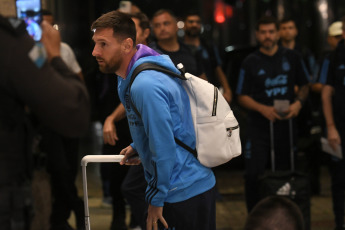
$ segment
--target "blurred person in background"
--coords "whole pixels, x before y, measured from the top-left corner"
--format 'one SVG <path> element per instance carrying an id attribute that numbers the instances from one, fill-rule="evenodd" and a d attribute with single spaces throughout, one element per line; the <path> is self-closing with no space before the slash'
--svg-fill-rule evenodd
<path id="1" fill-rule="evenodd" d="M 278 30 L 278 21 L 273 17 L 266 16 L 259 19 L 256 29 L 256 37 L 260 45 L 258 50 L 249 55 L 243 62 L 241 67 L 237 89 L 238 99 L 240 105 L 249 110 L 247 121 L 247 137 L 245 151 L 245 194 L 247 209 L 249 213 L 260 200 L 259 184 L 258 176 L 263 174 L 270 164 L 270 154 L 271 150 L 270 135 L 270 124 L 274 125 L 274 134 L 275 164 L 277 170 L 291 170 L 290 162 L 289 119 L 297 117 L 308 95 L 309 88 L 308 84 L 309 75 L 303 69 L 301 58 L 295 51 L 278 46 L 279 35 Z M 277 111 L 274 106 L 274 99 L 289 100 L 288 110 L 283 113 Z M 295 90 L 295 85 L 299 85 L 299 90 L 296 97 Z M 295 131 L 293 135 L 295 141 Z"/>
<path id="2" fill-rule="evenodd" d="M 329 63 L 332 52 L 336 49 L 339 43 L 343 38 L 343 33 L 342 28 L 343 26 L 342 21 L 336 21 L 331 24 L 328 28 L 327 42 L 329 46 L 330 49 L 326 50 L 323 55 L 320 62 L 318 69 L 316 73 L 315 81 L 313 85 L 313 90 L 319 93 L 321 93 L 322 87 L 326 82 L 327 78 L 327 70 Z"/>
<path id="3" fill-rule="evenodd" d="M 232 92 L 229 85 L 228 81 L 222 69 L 222 62 L 217 48 L 212 42 L 205 39 L 201 37 L 202 20 L 199 14 L 194 11 L 192 11 L 185 15 L 184 22 L 184 29 L 185 33 L 183 41 L 191 50 L 194 56 L 198 57 L 198 54 L 201 59 L 208 81 L 213 84 L 222 88 L 224 97 L 229 104 L 232 99 Z"/>
<path id="4" fill-rule="evenodd" d="M 186 69 L 186 71 L 207 81 L 207 76 L 206 76 L 200 59 L 195 57 L 192 53 L 187 45 L 182 42 L 178 40 L 177 35 L 178 30 L 176 17 L 173 12 L 167 9 L 161 9 L 155 12 L 151 20 L 152 29 L 154 36 L 154 41 L 149 44 L 150 47 L 159 53 L 169 55 L 175 66 L 180 63 L 182 63 Z"/>
<path id="5" fill-rule="evenodd" d="M 79 138 L 71 138 L 58 134 L 42 124 L 39 130 L 41 136 L 41 140 L 39 145 L 42 152 L 46 153 L 47 157 L 47 170 L 50 175 L 50 179 L 53 198 L 52 210 L 50 218 L 50 229 L 52 230 L 73 229 L 68 225 L 68 220 L 72 211 L 74 212 L 76 220 L 77 230 L 84 229 L 84 204 L 82 200 L 78 195 L 78 191 L 75 182 L 79 168 Z M 69 45 L 61 41 L 60 48 L 61 57 L 69 69 L 76 74 L 83 80 L 83 74 L 73 51 Z M 58 27 L 52 13 L 48 10 L 43 9 L 41 12 L 43 19 L 52 25 Z"/>
<path id="6" fill-rule="evenodd" d="M 88 127 L 90 112 L 89 96 L 86 87 L 77 74 L 71 72 L 61 58 L 60 49 L 60 34 L 47 22 L 43 21 L 41 25 L 43 31 L 41 43 L 35 43 L 27 33 L 25 23 L 17 19 L 8 19 L 0 16 L 0 47 L 2 51 L 0 55 L 0 67 L 1 77 L 0 86 L 1 90 L 0 105 L 0 207 L 0 225 L 3 230 L 14 230 L 28 229 L 32 215 L 32 204 L 30 183 L 32 170 L 32 158 L 31 154 L 33 133 L 34 131 L 25 111 L 26 105 L 36 115 L 39 121 L 60 135 L 71 137 L 77 137 L 85 133 Z"/>
<path id="7" fill-rule="evenodd" d="M 321 149 L 319 145 L 318 145 L 320 137 L 320 132 L 317 132 L 319 126 L 318 122 L 320 114 L 313 112 L 316 110 L 318 102 L 311 99 L 316 98 L 310 95 L 313 93 L 309 93 L 309 95 L 306 99 L 302 108 L 296 120 L 299 128 L 298 133 L 297 145 L 299 150 L 298 156 L 300 159 L 297 168 L 302 171 L 303 171 L 309 175 L 311 183 L 311 190 L 312 194 L 317 195 L 320 193 L 320 161 Z M 312 82 L 316 66 L 315 58 L 309 48 L 300 44 L 297 39 L 298 37 L 298 31 L 296 21 L 289 17 L 284 17 L 279 23 L 279 35 L 280 37 L 279 44 L 288 49 L 294 50 L 302 57 L 303 65 L 308 73 L 310 78 L 310 82 Z M 298 86 L 295 86 L 295 90 L 298 91 Z"/>
<path id="8" fill-rule="evenodd" d="M 305 230 L 304 225 L 303 216 L 298 206 L 293 202 L 287 198 L 280 196 L 270 196 L 260 201 L 253 209 L 249 214 L 247 218 L 245 223 L 244 230 Z"/>
<path id="9" fill-rule="evenodd" d="M 344 40 L 345 36 L 345 17 L 342 21 L 342 39 L 338 44 L 334 51 L 330 54 L 329 59 L 325 59 L 322 65 L 321 72 L 326 75 L 321 78 L 325 78 L 324 85 L 321 92 L 323 109 L 326 125 L 327 138 L 330 145 L 335 151 L 341 149 L 342 158 L 334 156 L 331 157 L 330 166 L 331 182 L 331 186 L 333 206 L 333 210 L 335 217 L 335 230 L 341 230 L 345 229 L 344 223 L 345 185 L 345 161 L 344 156 L 345 144 L 345 121 L 344 123 L 345 111 L 344 101 L 345 95 L 345 44 Z"/>
<path id="10" fill-rule="evenodd" d="M 72 71 L 75 73 L 77 73 L 79 77 L 83 80 L 84 79 L 81 68 L 71 47 L 66 43 L 65 42 L 61 42 L 60 50 L 62 59 L 63 59 L 65 63 L 70 69 Z M 44 20 L 51 24 L 53 26 L 57 26 L 59 25 L 55 24 L 55 20 L 52 13 L 49 10 L 43 9 L 42 8 L 41 12 L 43 19 Z"/>
<path id="11" fill-rule="evenodd" d="M 292 19 L 292 18 L 286 17 L 279 22 L 279 37 L 280 35 L 279 45 L 280 45 L 286 48 L 291 49 L 296 51 L 301 55 L 305 65 L 311 77 L 312 73 L 313 74 L 315 67 L 315 58 L 314 56 L 308 47 L 304 46 L 303 46 L 297 41 L 298 31 L 295 20 Z"/>

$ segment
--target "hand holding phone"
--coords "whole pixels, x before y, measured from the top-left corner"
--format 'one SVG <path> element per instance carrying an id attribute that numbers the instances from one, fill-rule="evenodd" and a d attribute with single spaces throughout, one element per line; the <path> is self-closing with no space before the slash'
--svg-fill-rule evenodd
<path id="1" fill-rule="evenodd" d="M 51 59 L 55 57 L 60 56 L 60 49 L 61 39 L 60 32 L 52 27 L 47 21 L 43 21 L 41 25 L 42 29 L 43 32 L 41 41 L 43 44 L 46 50 L 48 57 L 49 62 Z"/>

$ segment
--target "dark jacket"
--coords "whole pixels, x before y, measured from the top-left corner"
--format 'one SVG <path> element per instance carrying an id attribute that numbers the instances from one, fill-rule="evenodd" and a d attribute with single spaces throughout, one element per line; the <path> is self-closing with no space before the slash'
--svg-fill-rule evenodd
<path id="1" fill-rule="evenodd" d="M 76 75 L 71 72 L 59 57 L 54 58 L 50 64 L 45 63 L 40 67 L 34 63 L 35 58 L 31 58 L 29 55 L 35 54 L 34 50 L 37 45 L 27 34 L 24 22 L 14 19 L 11 21 L 0 16 L 0 128 L 0 186 L 11 183 L 16 183 L 22 180 L 26 177 L 29 162 L 31 158 L 29 154 L 31 143 L 31 125 L 26 112 L 26 108 L 29 108 L 35 115 L 41 123 L 62 135 L 70 137 L 75 137 L 84 133 L 88 128 L 90 109 L 88 92 L 84 84 Z M 40 53 L 36 53 L 36 59 L 40 55 Z"/>

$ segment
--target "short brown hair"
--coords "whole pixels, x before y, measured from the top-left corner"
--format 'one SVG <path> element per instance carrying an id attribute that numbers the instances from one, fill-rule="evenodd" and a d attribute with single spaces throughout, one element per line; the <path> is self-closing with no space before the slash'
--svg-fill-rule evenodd
<path id="1" fill-rule="evenodd" d="M 244 230 L 271 230 L 275 229 L 288 230 L 304 230 L 304 222 L 302 213 L 297 205 L 289 199 L 282 196 L 269 196 L 260 201 L 253 209 L 249 214 L 245 223 Z"/>
<path id="2" fill-rule="evenodd" d="M 137 12 L 137 13 L 131 15 L 132 18 L 135 18 L 139 20 L 139 24 L 140 28 L 144 31 L 145 29 L 149 29 L 151 30 L 149 18 L 148 19 L 147 15 L 141 12 Z M 150 41 L 150 36 L 148 36 L 148 39 L 147 37 L 146 41 L 148 45 Z"/>
<path id="3" fill-rule="evenodd" d="M 277 30 L 279 29 L 278 24 L 278 22 L 276 18 L 272 16 L 264 16 L 262 17 L 261 17 L 258 21 L 256 25 L 256 29 L 258 32 L 260 25 L 274 24 Z"/>
<path id="4" fill-rule="evenodd" d="M 153 14 L 152 19 L 156 17 L 165 13 L 167 13 L 176 20 L 177 20 L 176 16 L 175 15 L 171 10 L 167 9 L 161 9 L 157 11 Z"/>
<path id="5" fill-rule="evenodd" d="M 134 18 L 138 19 L 140 21 L 139 25 L 142 30 L 144 30 L 148 28 L 149 30 L 150 28 L 150 22 L 147 16 L 145 16 L 147 15 L 141 12 L 137 12 L 139 13 L 132 14 L 131 17 Z"/>
<path id="6" fill-rule="evenodd" d="M 133 44 L 137 43 L 136 42 L 136 32 L 135 25 L 129 14 L 123 13 L 119 11 L 111 11 L 101 16 L 95 21 L 93 23 L 91 27 L 92 32 L 93 31 L 99 28 L 112 28 L 114 36 L 118 36 L 120 40 L 125 40 L 123 39 L 129 38 L 133 40 Z"/>
<path id="7" fill-rule="evenodd" d="M 279 21 L 279 26 L 283 24 L 285 24 L 289 22 L 293 22 L 295 26 L 296 27 L 297 27 L 296 22 L 293 18 L 289 17 L 285 17 Z"/>

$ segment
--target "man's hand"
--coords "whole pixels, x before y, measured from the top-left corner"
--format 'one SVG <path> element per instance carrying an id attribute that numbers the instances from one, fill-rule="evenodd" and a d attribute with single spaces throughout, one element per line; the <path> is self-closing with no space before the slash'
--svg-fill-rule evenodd
<path id="1" fill-rule="evenodd" d="M 133 147 L 129 145 L 129 146 L 123 149 L 120 153 L 120 155 L 124 155 L 124 158 L 121 160 L 120 165 L 139 165 L 141 162 L 139 157 L 135 157 L 137 154 L 136 150 L 132 148 Z"/>
<path id="2" fill-rule="evenodd" d="M 328 139 L 329 143 L 333 150 L 336 150 L 338 145 L 342 144 L 341 143 L 341 140 L 338 132 L 335 126 L 333 125 L 327 127 Z"/>
<path id="3" fill-rule="evenodd" d="M 296 117 L 299 113 L 302 107 L 301 102 L 299 101 L 297 101 L 295 102 L 289 106 L 289 109 L 286 116 L 284 116 L 284 119 L 288 119 Z"/>
<path id="4" fill-rule="evenodd" d="M 281 120 L 282 118 L 276 111 L 273 106 L 270 106 L 262 105 L 259 111 L 264 117 L 271 121 L 275 121 L 276 119 Z"/>
<path id="5" fill-rule="evenodd" d="M 41 41 L 43 44 L 47 52 L 48 60 L 49 61 L 50 61 L 55 57 L 61 56 L 60 55 L 60 47 L 61 39 L 59 31 L 58 31 L 51 26 L 48 22 L 44 21 L 41 23 L 42 31 L 42 36 Z"/>
<path id="6" fill-rule="evenodd" d="M 158 223 L 156 222 L 160 221 L 163 225 L 165 229 L 168 229 L 168 225 L 164 218 L 162 214 L 163 212 L 163 207 L 160 207 L 154 206 L 150 204 L 148 210 L 147 222 L 146 224 L 147 230 L 158 230 Z"/>
<path id="7" fill-rule="evenodd" d="M 115 146 L 116 145 L 116 141 L 120 140 L 119 139 L 117 135 L 116 127 L 114 122 L 114 118 L 112 116 L 108 116 L 105 121 L 103 127 L 103 135 L 104 143 L 107 144 Z"/>

